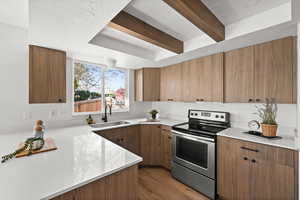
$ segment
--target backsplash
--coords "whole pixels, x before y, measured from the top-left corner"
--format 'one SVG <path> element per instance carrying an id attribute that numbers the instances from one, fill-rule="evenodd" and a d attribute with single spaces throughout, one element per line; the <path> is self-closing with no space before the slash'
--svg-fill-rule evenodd
<path id="1" fill-rule="evenodd" d="M 169 118 L 182 121 L 187 121 L 188 109 L 210 110 L 217 111 L 223 111 L 231 113 L 231 126 L 239 128 L 248 129 L 248 122 L 252 120 L 258 120 L 258 117 L 254 114 L 256 111 L 256 105 L 259 106 L 262 104 L 224 103 L 193 103 L 171 102 L 152 102 L 152 109 L 159 109 L 160 113 L 160 117 L 164 118 Z M 297 126 L 297 118 L 296 120 L 297 113 L 297 109 L 296 104 L 279 104 L 278 107 L 278 115 L 277 119 L 279 126 L 279 134 L 290 135 L 295 135 L 295 130 Z"/>

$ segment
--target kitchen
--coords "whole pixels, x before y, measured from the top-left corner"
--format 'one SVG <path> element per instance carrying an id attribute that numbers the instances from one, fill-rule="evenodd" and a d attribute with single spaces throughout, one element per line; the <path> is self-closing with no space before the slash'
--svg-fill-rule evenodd
<path id="1" fill-rule="evenodd" d="M 44 1 L 30 0 L 20 4 L 16 1 L 1 1 L 0 17 L 1 53 L 1 88 L 3 92 L 1 103 L 0 152 L 2 156 L 14 151 L 20 143 L 33 135 L 32 128 L 36 120 L 42 120 L 44 124 L 45 139 L 53 137 L 57 150 L 6 161 L 0 167 L 2 197 L 6 199 L 192 199 L 298 199 L 298 151 L 299 143 L 296 130 L 298 125 L 297 86 L 297 55 L 300 14 L 298 1 L 225 1 L 221 3 L 214 1 L 192 1 L 197 9 L 205 9 L 210 14 L 209 23 L 200 23 L 203 16 L 194 10 L 184 7 L 185 1 L 156 0 L 151 3 L 141 0 L 119 0 L 111 2 L 91 1 Z M 256 113 L 264 106 L 266 98 L 275 98 L 277 106 L 276 122 L 278 126 L 276 138 L 264 138 L 244 133 L 250 130 L 256 131 L 261 124 L 254 121 L 262 122 Z M 224 38 L 210 32 L 208 26 L 218 27 L 225 24 Z M 93 72 L 92 80 L 76 79 L 80 71 Z M 141 35 L 138 25 L 160 36 Z M 204 134 L 204 138 L 199 146 L 194 143 Z M 192 142 L 181 140 L 181 136 L 192 138 Z M 124 16 L 135 22 L 126 24 Z M 160 113 L 153 116 L 149 112 L 154 110 Z M 86 94 L 88 84 L 92 85 Z M 90 126 L 86 122 L 97 123 Z"/>

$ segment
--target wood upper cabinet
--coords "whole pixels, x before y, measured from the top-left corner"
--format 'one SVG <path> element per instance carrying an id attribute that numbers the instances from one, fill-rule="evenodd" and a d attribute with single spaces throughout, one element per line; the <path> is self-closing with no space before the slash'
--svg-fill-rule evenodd
<path id="1" fill-rule="evenodd" d="M 160 99 L 160 69 L 158 68 L 145 68 L 141 69 L 135 70 L 135 100 L 138 101 L 159 101 Z"/>
<path id="2" fill-rule="evenodd" d="M 38 103 L 66 103 L 66 52 L 47 48 L 30 45 L 29 48 L 29 104 Z"/>
<path id="3" fill-rule="evenodd" d="M 223 53 L 219 53 L 221 54 L 216 54 L 184 62 L 182 65 L 182 84 L 181 88 L 182 92 L 182 100 L 188 102 L 204 101 L 213 102 L 223 102 Z"/>
<path id="4" fill-rule="evenodd" d="M 172 138 L 171 127 L 169 126 L 161 125 L 161 165 L 167 169 L 171 170 L 171 166 L 172 150 Z"/>
<path id="5" fill-rule="evenodd" d="M 236 50 L 230 51 L 225 53 L 225 102 L 254 102 L 258 103 L 265 102 L 265 98 L 275 98 L 278 103 L 296 103 L 296 75 L 295 77 L 296 69 L 296 58 L 295 37 L 288 37 L 281 39 Z"/>
<path id="6" fill-rule="evenodd" d="M 141 139 L 140 146 L 140 152 L 143 159 L 142 165 L 148 165 L 157 166 L 161 165 L 161 132 L 160 125 L 141 125 L 141 131 L 140 135 Z"/>
<path id="7" fill-rule="evenodd" d="M 254 77 L 255 91 L 256 102 L 264 102 L 265 98 L 275 98 L 278 103 L 293 103 L 293 72 L 294 52 L 294 38 L 292 37 L 285 38 L 257 45 L 255 45 L 255 73 Z"/>
<path id="8" fill-rule="evenodd" d="M 182 63 L 178 63 L 180 64 L 177 64 L 161 68 L 160 72 L 160 83 L 161 81 L 160 88 L 160 97 L 161 101 L 181 101 L 182 99 L 181 93 L 182 83 Z"/>
<path id="9" fill-rule="evenodd" d="M 253 102 L 255 98 L 254 95 L 254 54 L 254 46 L 248 47 L 231 51 L 225 53 L 225 71 L 224 69 L 225 84 L 224 89 L 225 87 L 225 102 L 240 102 L 242 103 Z"/>
<path id="10" fill-rule="evenodd" d="M 217 144 L 218 144 L 217 153 L 218 166 L 217 173 L 218 194 L 221 200 L 243 199 L 244 200 L 272 200 L 277 199 L 294 200 L 296 199 L 297 183 L 296 175 L 298 158 L 298 152 L 291 150 L 254 143 L 241 141 L 234 139 L 222 137 L 218 137 Z"/>

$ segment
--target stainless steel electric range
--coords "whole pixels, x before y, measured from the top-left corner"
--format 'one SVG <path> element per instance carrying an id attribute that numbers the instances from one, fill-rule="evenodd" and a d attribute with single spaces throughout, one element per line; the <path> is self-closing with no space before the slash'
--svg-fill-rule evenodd
<path id="1" fill-rule="evenodd" d="M 212 199 L 216 199 L 216 135 L 217 133 L 230 127 L 230 114 L 226 112 L 195 110 L 189 110 L 188 115 L 188 122 L 176 125 L 172 127 L 172 176 L 178 180 Z"/>

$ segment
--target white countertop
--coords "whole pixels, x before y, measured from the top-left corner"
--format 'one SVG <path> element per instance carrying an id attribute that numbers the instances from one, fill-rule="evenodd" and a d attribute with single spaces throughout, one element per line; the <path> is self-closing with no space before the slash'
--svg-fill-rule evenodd
<path id="1" fill-rule="evenodd" d="M 295 138 L 291 136 L 279 135 L 280 136 L 283 138 L 279 139 L 270 139 L 257 136 L 251 135 L 244 133 L 248 130 L 245 130 L 237 128 L 229 128 L 225 130 L 218 133 L 217 135 L 241 140 L 263 144 L 279 147 L 295 150 L 298 150 L 298 148 L 295 141 Z"/>
<path id="2" fill-rule="evenodd" d="M 111 127 L 113 126 L 111 126 L 99 128 L 93 128 L 92 131 L 99 131 L 109 129 L 125 127 L 130 126 L 142 124 L 155 124 L 171 126 L 181 123 L 185 123 L 182 121 L 181 121 L 170 119 L 163 118 L 158 120 L 159 121 L 152 122 L 154 121 L 147 121 L 147 119 L 145 118 L 140 118 L 136 119 L 122 120 L 123 121 L 129 122 L 129 124 L 124 124 Z"/>
<path id="3" fill-rule="evenodd" d="M 53 137 L 59 150 L 34 155 L 27 157 L 13 159 L 3 164 L 0 163 L 0 199 L 7 200 L 42 200 L 51 198 L 79 187 L 93 181 L 111 174 L 141 162 L 142 158 L 95 134 L 91 130 L 90 126 L 79 126 L 73 127 L 46 130 L 45 137 Z M 19 143 L 29 137 L 32 137 L 33 133 L 25 133 L 4 135 L 0 135 L 0 156 L 13 152 Z"/>

